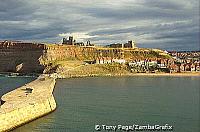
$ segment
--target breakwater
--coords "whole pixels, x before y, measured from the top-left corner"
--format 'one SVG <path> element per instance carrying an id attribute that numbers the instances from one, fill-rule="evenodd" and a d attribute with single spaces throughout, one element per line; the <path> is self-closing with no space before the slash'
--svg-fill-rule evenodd
<path id="1" fill-rule="evenodd" d="M 56 82 L 54 78 L 40 76 L 40 77 L 32 82 L 31 82 L 8 93 L 2 96 L 1 100 L 0 117 L 0 131 L 7 131 L 13 129 L 17 127 L 49 113 L 55 110 L 56 108 L 56 103 L 55 101 L 52 93 Z"/>

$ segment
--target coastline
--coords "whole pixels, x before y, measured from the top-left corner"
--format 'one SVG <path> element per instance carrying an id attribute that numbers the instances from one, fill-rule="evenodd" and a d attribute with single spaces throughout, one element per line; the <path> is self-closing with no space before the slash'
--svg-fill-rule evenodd
<path id="1" fill-rule="evenodd" d="M 125 76 L 131 76 L 129 77 L 134 76 L 132 77 L 137 76 L 150 76 L 148 77 L 152 76 L 150 77 L 159 76 L 165 76 L 180 77 L 200 77 L 200 72 L 191 73 L 187 72 L 189 73 L 127 73 L 123 74 L 125 73 L 119 74 L 93 74 L 77 75 L 68 75 L 68 76 L 57 74 L 58 73 L 50 74 L 49 76 L 57 79 L 61 79 L 74 78 L 92 77 L 101 77 L 114 76 L 118 77 Z"/>
<path id="2" fill-rule="evenodd" d="M 132 76 L 177 76 L 181 77 L 192 76 L 200 76 L 200 75 L 199 71 L 198 73 L 194 72 L 196 73 L 138 73 L 130 75 Z"/>
<path id="3" fill-rule="evenodd" d="M 177 76 L 181 77 L 194 76 L 200 76 L 200 72 L 189 72 L 173 73 L 160 73 L 162 72 L 156 73 L 129 73 L 113 74 L 114 73 L 106 74 L 92 74 L 78 75 L 80 74 L 68 76 L 56 73 L 50 74 L 22 74 L 7 72 L 3 72 L 5 73 L 0 73 L 0 76 L 7 77 L 33 77 L 38 78 L 39 76 L 52 77 L 56 79 L 59 78 L 57 79 L 63 78 L 61 79 L 67 78 L 65 79 L 69 78 L 84 77 L 97 77 L 116 76 L 120 77 L 121 76 Z"/>

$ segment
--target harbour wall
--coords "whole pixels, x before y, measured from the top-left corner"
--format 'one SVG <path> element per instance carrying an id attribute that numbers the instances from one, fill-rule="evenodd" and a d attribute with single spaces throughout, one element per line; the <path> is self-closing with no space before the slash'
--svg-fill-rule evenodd
<path id="1" fill-rule="evenodd" d="M 1 101 L 2 105 L 0 107 L 0 132 L 4 131 L 8 131 L 33 120 L 45 115 L 55 110 L 56 108 L 56 103 L 53 96 L 53 90 L 56 82 L 55 79 L 48 77 L 40 77 L 34 81 L 16 89 L 2 96 Z"/>

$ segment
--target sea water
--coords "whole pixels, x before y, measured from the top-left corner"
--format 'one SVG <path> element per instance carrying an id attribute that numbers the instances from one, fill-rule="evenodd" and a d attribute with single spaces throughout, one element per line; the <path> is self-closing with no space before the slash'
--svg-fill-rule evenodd
<path id="1" fill-rule="evenodd" d="M 1 75 L 0 78 L 0 97 L 4 94 L 17 88 L 21 86 L 34 80 L 36 78 L 32 77 L 21 77 L 23 76 L 19 77 L 11 77 L 11 76 L 9 77 Z"/>
<path id="2" fill-rule="evenodd" d="M 173 131 L 178 132 L 200 132 L 199 125 L 200 121 L 199 117 L 200 109 L 200 77 L 167 77 L 110 77 L 76 78 L 58 80 L 55 87 L 54 94 L 57 104 L 57 110 L 48 115 L 27 124 L 14 130 L 14 132 L 26 132 L 28 131 L 37 132 L 91 132 L 96 131 L 95 126 L 99 126 L 102 132 L 107 128 L 112 128 L 112 126 L 129 126 L 138 125 L 142 126 L 165 125 L 173 126 Z M 15 83 L 10 77 L 5 81 L 0 83 L 1 85 L 6 86 L 8 82 Z M 8 81 L 11 79 L 12 82 Z M 120 132 L 121 130 L 116 130 Z"/>

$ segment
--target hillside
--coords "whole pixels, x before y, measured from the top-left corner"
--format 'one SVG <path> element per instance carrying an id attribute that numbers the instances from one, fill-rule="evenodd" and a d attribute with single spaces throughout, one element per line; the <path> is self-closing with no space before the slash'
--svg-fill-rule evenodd
<path id="1" fill-rule="evenodd" d="M 24 43 L 17 43 L 7 42 L 5 43 L 0 43 L 0 72 L 8 72 L 31 73 L 54 73 L 59 71 L 59 73 L 64 73 L 67 71 L 73 72 L 77 72 L 78 68 L 75 70 L 72 68 L 79 66 L 81 66 L 80 68 L 84 68 L 81 65 L 83 65 L 85 61 L 94 61 L 98 58 L 103 58 L 101 57 L 107 58 L 107 57 L 111 58 L 124 59 L 127 61 L 136 60 L 141 60 L 148 59 L 155 60 L 159 58 L 161 59 L 171 58 L 163 51 L 155 49 L 134 48 L 112 48 L 94 47 L 90 47 L 72 46 L 68 45 L 46 44 Z M 92 70 L 97 71 L 96 68 L 101 69 L 98 71 L 102 71 L 107 73 L 111 72 L 104 67 L 110 67 L 106 65 L 102 67 L 103 65 L 100 66 L 96 65 L 92 65 Z M 86 69 L 79 69 L 86 72 L 89 66 L 85 66 Z M 61 70 L 58 69 L 63 69 Z"/>

